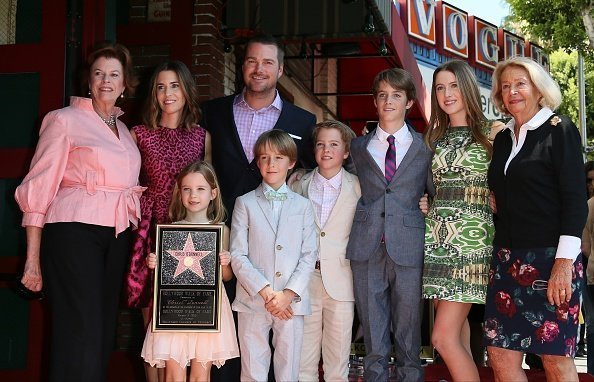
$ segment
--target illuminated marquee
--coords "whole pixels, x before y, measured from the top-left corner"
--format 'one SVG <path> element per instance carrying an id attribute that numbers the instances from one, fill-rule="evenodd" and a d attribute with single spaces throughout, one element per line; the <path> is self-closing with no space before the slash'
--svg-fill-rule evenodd
<path id="1" fill-rule="evenodd" d="M 430 45 L 434 46 L 439 50 L 464 58 L 471 58 L 471 64 L 476 64 L 493 69 L 499 61 L 515 56 L 529 56 L 544 66 L 548 68 L 548 58 L 540 47 L 532 43 L 526 41 L 521 37 L 507 31 L 458 9 L 442 1 L 430 0 L 400 0 L 401 5 L 406 4 L 409 36 Z"/>

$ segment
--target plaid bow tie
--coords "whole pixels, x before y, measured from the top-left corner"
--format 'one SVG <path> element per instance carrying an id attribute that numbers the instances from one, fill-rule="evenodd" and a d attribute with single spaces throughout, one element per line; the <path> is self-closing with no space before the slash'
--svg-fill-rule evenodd
<path id="1" fill-rule="evenodd" d="M 265 192 L 265 196 L 267 200 L 274 201 L 285 201 L 287 198 L 287 193 L 285 192 L 280 192 L 273 190 L 269 190 Z"/>

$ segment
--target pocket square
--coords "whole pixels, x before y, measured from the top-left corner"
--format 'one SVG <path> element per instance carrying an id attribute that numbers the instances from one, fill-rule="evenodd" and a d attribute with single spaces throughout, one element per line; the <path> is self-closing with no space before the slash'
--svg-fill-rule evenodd
<path id="1" fill-rule="evenodd" d="M 288 133 L 288 135 L 294 139 L 301 140 L 302 140 L 302 137 L 294 135 L 295 134 Z"/>

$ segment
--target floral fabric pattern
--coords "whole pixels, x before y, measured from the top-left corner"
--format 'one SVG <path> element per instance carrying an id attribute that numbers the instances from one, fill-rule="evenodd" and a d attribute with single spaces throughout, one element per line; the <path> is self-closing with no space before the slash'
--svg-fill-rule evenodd
<path id="1" fill-rule="evenodd" d="M 580 256 L 575 262 L 572 280 L 572 292 L 571 301 L 557 306 L 549 304 L 546 295 L 546 287 L 538 287 L 536 283 L 542 283 L 549 279 L 555 257 L 556 247 L 536 249 L 512 250 L 502 248 L 494 248 L 490 270 L 483 330 L 484 345 L 538 354 L 558 355 L 575 358 L 577 328 L 578 324 L 580 292 L 583 282 L 583 268 Z"/>
<path id="2" fill-rule="evenodd" d="M 432 172 L 436 193 L 426 218 L 425 252 L 423 278 L 423 297 L 458 302 L 483 304 L 485 301 L 488 270 L 491 255 L 494 230 L 491 212 L 488 205 L 487 171 L 489 164 L 488 154 L 482 146 L 473 141 L 468 127 L 451 127 L 443 138 L 436 142 L 435 154 L 432 163 Z"/>

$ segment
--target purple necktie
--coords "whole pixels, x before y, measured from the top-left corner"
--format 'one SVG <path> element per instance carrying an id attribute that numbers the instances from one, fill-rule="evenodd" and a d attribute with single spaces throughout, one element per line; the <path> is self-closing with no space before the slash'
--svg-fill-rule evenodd
<path id="1" fill-rule="evenodd" d="M 389 146 L 386 153 L 385 160 L 385 178 L 389 184 L 396 172 L 397 167 L 396 166 L 396 158 L 395 139 L 393 135 L 389 135 L 387 139 Z"/>

